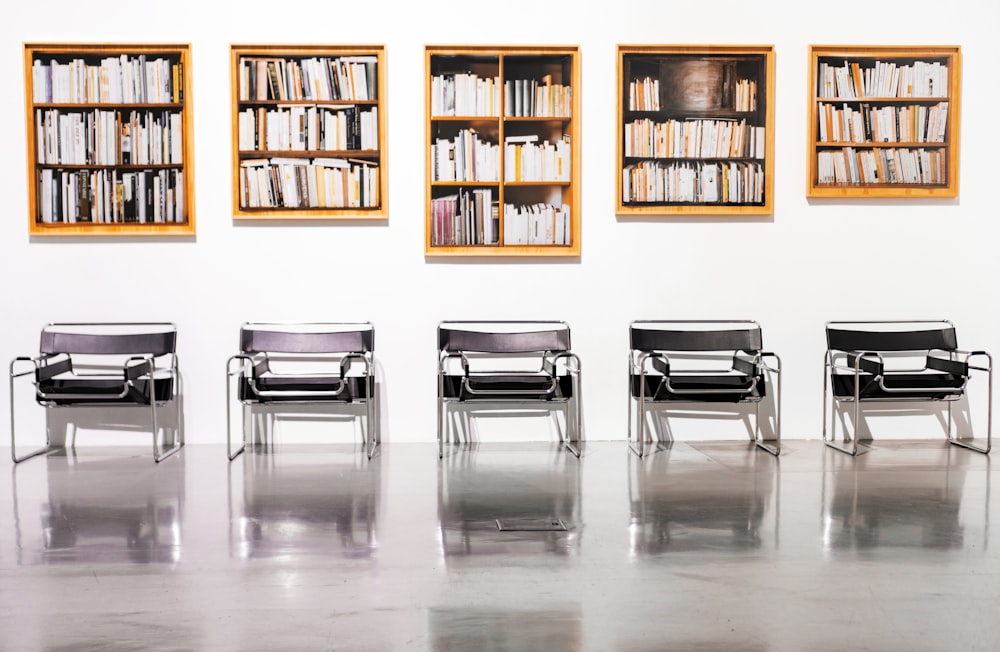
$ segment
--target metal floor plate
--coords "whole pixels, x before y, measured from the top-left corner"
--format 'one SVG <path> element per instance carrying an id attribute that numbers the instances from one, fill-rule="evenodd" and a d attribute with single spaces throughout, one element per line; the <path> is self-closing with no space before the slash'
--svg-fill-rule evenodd
<path id="1" fill-rule="evenodd" d="M 505 518 L 496 520 L 498 531 L 566 531 L 567 527 L 561 519 L 555 518 Z"/>

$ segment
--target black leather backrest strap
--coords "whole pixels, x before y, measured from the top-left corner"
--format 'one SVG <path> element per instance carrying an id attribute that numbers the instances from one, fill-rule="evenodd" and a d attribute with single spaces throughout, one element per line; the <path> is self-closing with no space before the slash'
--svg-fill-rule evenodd
<path id="1" fill-rule="evenodd" d="M 50 330 L 43 330 L 41 335 L 40 352 L 44 354 L 53 353 L 88 354 L 93 355 L 130 355 L 149 354 L 157 356 L 176 352 L 176 331 L 172 329 L 160 332 L 94 334 L 73 333 Z"/>
<path id="2" fill-rule="evenodd" d="M 566 328 L 512 332 L 486 332 L 441 326 L 438 333 L 439 349 L 446 352 L 457 352 L 461 351 L 491 353 L 525 353 L 539 351 L 561 352 L 570 350 L 570 330 Z"/>
<path id="3" fill-rule="evenodd" d="M 917 351 L 933 349 L 954 350 L 958 347 L 955 329 L 951 327 L 921 330 L 875 331 L 843 328 L 830 325 L 827 329 L 828 348 L 836 350 L 847 351 Z"/>
<path id="4" fill-rule="evenodd" d="M 756 327 L 740 329 L 710 330 L 667 330 L 633 326 L 630 330 L 631 349 L 642 351 L 734 351 L 738 350 L 749 351 L 760 351 L 762 347 L 761 329 Z"/>
<path id="5" fill-rule="evenodd" d="M 250 327 L 241 328 L 240 345 L 242 352 L 250 354 L 267 352 L 272 353 L 325 353 L 372 352 L 374 344 L 374 330 L 368 327 L 351 330 L 327 332 L 298 332 L 290 330 L 284 331 L 272 329 L 257 329 Z"/>

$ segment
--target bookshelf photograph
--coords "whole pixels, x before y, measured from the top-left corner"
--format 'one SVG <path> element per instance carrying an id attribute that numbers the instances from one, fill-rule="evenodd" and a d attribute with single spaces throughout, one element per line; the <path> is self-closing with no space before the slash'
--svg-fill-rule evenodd
<path id="1" fill-rule="evenodd" d="M 764 215 L 773 212 L 774 46 L 680 45 L 618 45 L 617 50 L 617 120 L 616 213 L 625 216 L 714 215 Z"/>
<path id="2" fill-rule="evenodd" d="M 960 63 L 960 48 L 948 46 L 811 46 L 810 54 L 807 197 L 956 197 L 958 192 Z"/>
<path id="3" fill-rule="evenodd" d="M 429 46 L 425 47 L 427 136 L 426 141 L 426 187 L 425 254 L 432 256 L 532 256 L 547 257 L 580 256 L 580 67 L 578 46 Z"/>
<path id="4" fill-rule="evenodd" d="M 231 45 L 233 179 L 233 220 L 300 219 L 304 220 L 369 219 L 384 220 L 387 216 L 387 81 L 384 45 Z"/>
<path id="5" fill-rule="evenodd" d="M 25 43 L 24 52 L 27 142 L 29 234 L 35 236 L 191 235 L 195 233 L 191 66 L 190 46 L 173 44 L 103 44 Z"/>

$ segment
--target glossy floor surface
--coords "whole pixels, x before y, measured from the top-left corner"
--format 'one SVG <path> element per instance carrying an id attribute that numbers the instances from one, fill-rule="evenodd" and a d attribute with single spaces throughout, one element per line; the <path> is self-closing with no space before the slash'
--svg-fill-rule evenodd
<path id="1" fill-rule="evenodd" d="M 21 463 L 0 462 L 9 490 L 0 493 L 0 650 L 546 650 L 1000 650 L 1000 508 L 992 498 L 990 458 L 936 441 L 879 442 L 869 454 L 853 459 L 814 441 L 788 441 L 779 460 L 739 442 L 677 443 L 638 460 L 621 441 L 588 443 L 580 460 L 549 444 L 490 444 L 454 449 L 440 462 L 433 444 L 386 444 L 371 462 L 353 447 L 280 447 L 270 454 L 248 454 L 227 465 L 221 446 L 191 446 L 157 466 L 145 450 L 90 447 Z"/>

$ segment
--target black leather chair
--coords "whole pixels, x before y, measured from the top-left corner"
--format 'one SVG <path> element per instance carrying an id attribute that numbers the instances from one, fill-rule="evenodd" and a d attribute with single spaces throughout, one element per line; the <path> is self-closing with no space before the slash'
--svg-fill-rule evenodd
<path id="1" fill-rule="evenodd" d="M 176 350 L 176 326 L 168 323 L 65 323 L 47 325 L 42 330 L 38 357 L 15 357 L 10 366 L 12 460 L 16 463 L 53 450 L 48 433 L 46 446 L 19 457 L 16 449 L 15 379 L 31 377 L 37 402 L 46 408 L 92 406 L 142 406 L 151 409 L 154 461 L 159 462 L 178 451 L 183 444 L 183 429 L 179 395 L 179 378 Z M 157 408 L 171 401 L 176 405 L 178 434 L 172 446 L 164 450 L 160 447 Z"/>
<path id="2" fill-rule="evenodd" d="M 959 351 L 955 327 L 946 320 L 828 322 L 826 327 L 827 349 L 824 361 L 824 409 L 823 438 L 827 445 L 852 455 L 867 452 L 868 448 L 857 443 L 861 403 L 915 401 L 924 402 L 947 401 L 947 437 L 951 443 L 982 453 L 989 453 L 991 445 L 992 410 L 988 408 L 986 446 L 981 447 L 953 435 L 952 403 L 965 396 L 972 371 L 986 372 L 988 381 L 988 406 L 992 404 L 992 358 L 986 351 Z M 845 426 L 843 442 L 836 442 L 834 405 L 853 404 L 854 433 L 849 436 Z M 828 439 L 827 417 L 828 403 L 832 422 Z"/>
<path id="3" fill-rule="evenodd" d="M 580 406 L 580 360 L 570 349 L 570 327 L 564 323 L 556 321 L 447 321 L 440 324 L 438 330 L 438 400 L 437 431 L 439 446 L 439 457 L 443 457 L 443 447 L 450 434 L 445 413 L 449 404 L 503 403 L 540 404 L 562 403 L 566 405 L 566 430 L 574 432 L 563 437 L 564 444 L 579 458 L 580 450 L 573 444 L 580 440 L 582 428 L 582 416 Z"/>
<path id="4" fill-rule="evenodd" d="M 232 385 L 236 382 L 238 400 L 245 406 L 273 406 L 303 404 L 365 404 L 364 440 L 367 456 L 371 458 L 378 446 L 377 421 L 379 411 L 374 368 L 374 327 L 369 323 L 246 323 L 240 329 L 240 352 L 227 360 L 227 456 L 231 461 L 246 449 L 246 432 L 244 411 L 242 446 L 233 452 L 231 432 Z"/>
<path id="5" fill-rule="evenodd" d="M 651 438 L 645 426 L 646 407 L 650 404 L 690 404 L 755 403 L 755 420 L 753 438 L 757 446 L 776 456 L 780 453 L 780 359 L 776 354 L 762 350 L 761 328 L 755 322 L 742 320 L 720 321 L 656 320 L 639 320 L 630 324 L 628 435 L 630 449 L 641 457 L 645 454 L 645 444 Z M 767 373 L 773 374 L 776 381 L 774 440 L 766 440 L 760 432 L 760 403 L 766 397 Z M 632 436 L 632 402 L 637 403 L 636 442 Z M 765 364 L 766 359 L 773 359 L 775 367 Z"/>

